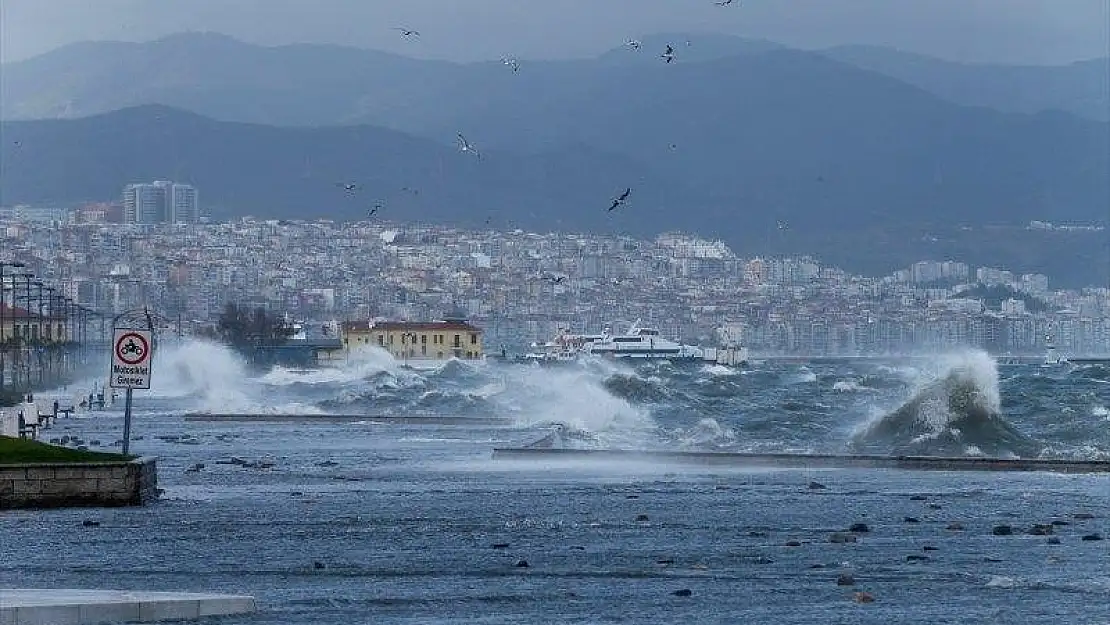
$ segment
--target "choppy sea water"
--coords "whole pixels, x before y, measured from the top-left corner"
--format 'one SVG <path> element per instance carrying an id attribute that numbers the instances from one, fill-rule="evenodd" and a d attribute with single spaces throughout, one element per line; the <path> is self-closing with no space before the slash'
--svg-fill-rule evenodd
<path id="1" fill-rule="evenodd" d="M 164 350 L 156 364 L 155 390 L 136 396 L 133 451 L 158 456 L 163 500 L 145 508 L 0 512 L 0 587 L 83 587 L 245 593 L 257 596 L 261 610 L 253 616 L 213 620 L 222 623 L 736 623 L 974 623 L 1110 623 L 1110 541 L 1082 540 L 1096 533 L 1110 539 L 1110 484 L 1105 476 L 857 471 L 746 470 L 657 464 L 571 461 L 537 463 L 491 459 L 492 447 L 526 444 L 557 430 L 556 445 L 693 450 L 958 453 L 1106 458 L 1110 449 L 1110 368 L 999 366 L 978 352 L 906 361 L 846 363 L 758 363 L 748 370 L 651 364 L 635 368 L 598 363 L 555 369 L 511 365 L 451 363 L 437 372 L 411 373 L 372 353 L 325 372 L 279 369 L 251 376 L 226 350 L 195 343 Z M 504 416 L 503 427 L 399 426 L 373 423 L 186 423 L 184 412 L 204 411 Z M 109 445 L 122 431 L 121 414 L 111 411 L 65 421 L 46 436 L 75 435 Z M 861 521 L 870 527 L 853 542 L 834 544 L 832 536 Z M 1052 536 L 1031 535 L 1031 526 L 1055 522 Z M 852 601 L 858 590 L 874 596 L 873 604 Z M 993 535 L 1000 524 L 1013 526 L 1010 536 Z M 837 585 L 841 574 L 852 575 L 854 586 Z M 260 465 L 222 464 L 234 457 Z"/>

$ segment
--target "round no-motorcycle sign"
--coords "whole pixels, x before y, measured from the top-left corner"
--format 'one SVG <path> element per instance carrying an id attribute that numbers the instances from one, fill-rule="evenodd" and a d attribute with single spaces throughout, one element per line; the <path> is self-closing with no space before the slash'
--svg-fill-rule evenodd
<path id="1" fill-rule="evenodd" d="M 129 388 L 150 389 L 150 380 L 152 345 L 152 334 L 149 330 L 115 329 L 112 345 L 112 362 L 109 382 L 112 388 Z"/>

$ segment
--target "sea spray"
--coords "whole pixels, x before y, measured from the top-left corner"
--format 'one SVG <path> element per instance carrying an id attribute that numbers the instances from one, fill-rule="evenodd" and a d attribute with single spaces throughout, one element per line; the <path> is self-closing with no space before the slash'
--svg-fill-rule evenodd
<path id="1" fill-rule="evenodd" d="M 508 367 L 504 371 L 506 390 L 498 396 L 498 406 L 520 425 L 559 424 L 567 431 L 593 434 L 600 445 L 642 446 L 655 426 L 647 410 L 635 406 L 625 399 L 613 395 L 602 385 L 605 379 L 596 365 L 576 366 L 561 368 Z"/>
<path id="2" fill-rule="evenodd" d="M 1039 452 L 1042 446 L 1022 433 L 1006 421 L 1001 415 L 997 368 L 993 360 L 984 352 L 978 350 L 940 356 L 931 370 L 935 377 L 920 385 L 909 400 L 896 410 L 866 424 L 851 438 L 850 449 L 857 452 L 926 455 L 952 455 L 1031 456 Z"/>

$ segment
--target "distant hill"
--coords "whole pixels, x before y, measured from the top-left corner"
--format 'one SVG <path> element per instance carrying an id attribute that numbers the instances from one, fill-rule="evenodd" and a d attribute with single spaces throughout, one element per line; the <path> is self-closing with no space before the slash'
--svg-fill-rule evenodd
<path id="1" fill-rule="evenodd" d="M 1033 113 L 1049 110 L 1060 110 L 1094 120 L 1110 121 L 1110 58 L 1093 59 L 1060 66 L 1020 66 L 964 64 L 874 46 L 842 46 L 820 51 L 825 56 L 907 82 L 955 103 L 987 107 L 1008 112 Z"/>
<path id="2" fill-rule="evenodd" d="M 516 155 L 487 150 L 480 160 L 436 142 L 373 126 L 291 128 L 218 121 L 169 107 L 149 105 L 76 120 L 5 122 L 0 127 L 4 139 L 0 183 L 3 204 L 70 204 L 92 199 L 119 199 L 125 183 L 166 178 L 197 185 L 202 202 L 217 220 L 247 215 L 270 218 L 330 218 L 338 220 L 365 219 L 377 201 L 386 204 L 375 218 L 406 221 L 421 220 L 476 226 L 623 231 L 641 235 L 654 234 L 657 227 L 707 228 L 714 223 L 713 202 L 708 196 L 658 174 L 630 159 L 589 148 L 533 155 Z M 607 212 L 610 200 L 629 184 L 638 188 L 628 211 Z M 364 188 L 349 193 L 337 185 L 349 181 Z M 675 206 L 691 207 L 691 213 L 669 212 Z"/>
<path id="3" fill-rule="evenodd" d="M 707 159 L 661 149 L 642 150 L 649 160 L 591 146 L 586 140 L 609 135 L 615 145 L 657 139 L 636 136 L 627 120 L 613 119 L 608 135 L 602 135 L 604 117 L 581 114 L 580 133 L 549 149 L 527 153 L 485 148 L 481 162 L 449 145 L 453 134 L 432 140 L 374 126 L 293 128 L 219 121 L 160 105 L 137 107 L 89 118 L 2 123 L 0 127 L 0 204 L 62 204 L 118 198 L 126 182 L 167 178 L 194 184 L 216 220 L 237 217 L 363 219 L 377 201 L 386 204 L 375 219 L 434 222 L 476 227 L 600 232 L 650 236 L 675 228 L 726 241 L 740 254 L 806 253 L 855 271 L 879 276 L 923 258 L 955 258 L 978 264 L 997 264 L 1019 271 L 1043 271 L 1062 283 L 1085 284 L 1105 281 L 1105 235 L 969 228 L 960 225 L 993 220 L 1017 224 L 1036 205 L 1023 195 L 1031 189 L 1056 189 L 1081 179 L 1083 185 L 1058 195 L 1032 195 L 1063 220 L 1095 220 L 1106 209 L 1105 177 L 1076 177 L 1096 156 L 1079 150 L 1101 126 L 1062 115 L 1005 116 L 976 112 L 963 132 L 947 131 L 927 140 L 900 140 L 898 132 L 907 122 L 887 120 L 868 126 L 873 111 L 828 98 L 826 122 L 811 108 L 782 102 L 783 116 L 764 115 L 762 125 L 728 122 L 752 114 L 740 107 L 683 128 L 685 140 L 720 149 Z M 915 162 L 955 163 L 971 170 L 954 176 L 955 184 L 936 184 L 933 170 Z M 943 130 L 952 106 L 930 100 L 918 113 Z M 697 101 L 697 73 L 678 80 L 678 93 Z M 628 185 L 634 189 L 628 206 L 609 213 L 609 200 Z M 335 184 L 350 180 L 366 188 L 349 194 Z M 832 74 L 826 80 L 842 82 L 859 73 L 847 67 L 848 77 Z M 769 90 L 751 98 L 755 107 L 765 106 Z M 669 103 L 644 105 L 648 118 Z M 1085 201 L 1068 204 L 1071 193 L 1085 194 Z M 917 91 L 892 83 L 911 96 Z"/>

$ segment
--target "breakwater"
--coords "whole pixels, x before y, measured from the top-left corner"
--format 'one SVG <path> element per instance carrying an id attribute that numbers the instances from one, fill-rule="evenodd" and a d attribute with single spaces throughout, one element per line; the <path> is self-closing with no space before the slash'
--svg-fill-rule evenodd
<path id="1" fill-rule="evenodd" d="M 492 456 L 497 459 L 531 460 L 535 461 L 575 459 L 665 462 L 709 466 L 798 469 L 892 469 L 926 471 L 1048 472 L 1061 473 L 1110 473 L 1110 461 L 1102 461 L 973 457 L 884 456 L 880 455 L 845 454 L 734 453 L 718 452 L 688 452 L 521 447 L 517 448 L 495 448 Z"/>
<path id="2" fill-rule="evenodd" d="M 157 498 L 157 473 L 155 457 L 144 457 L 129 461 L 109 462 L 0 464 L 0 509 L 96 506 L 110 507 L 143 505 Z"/>

